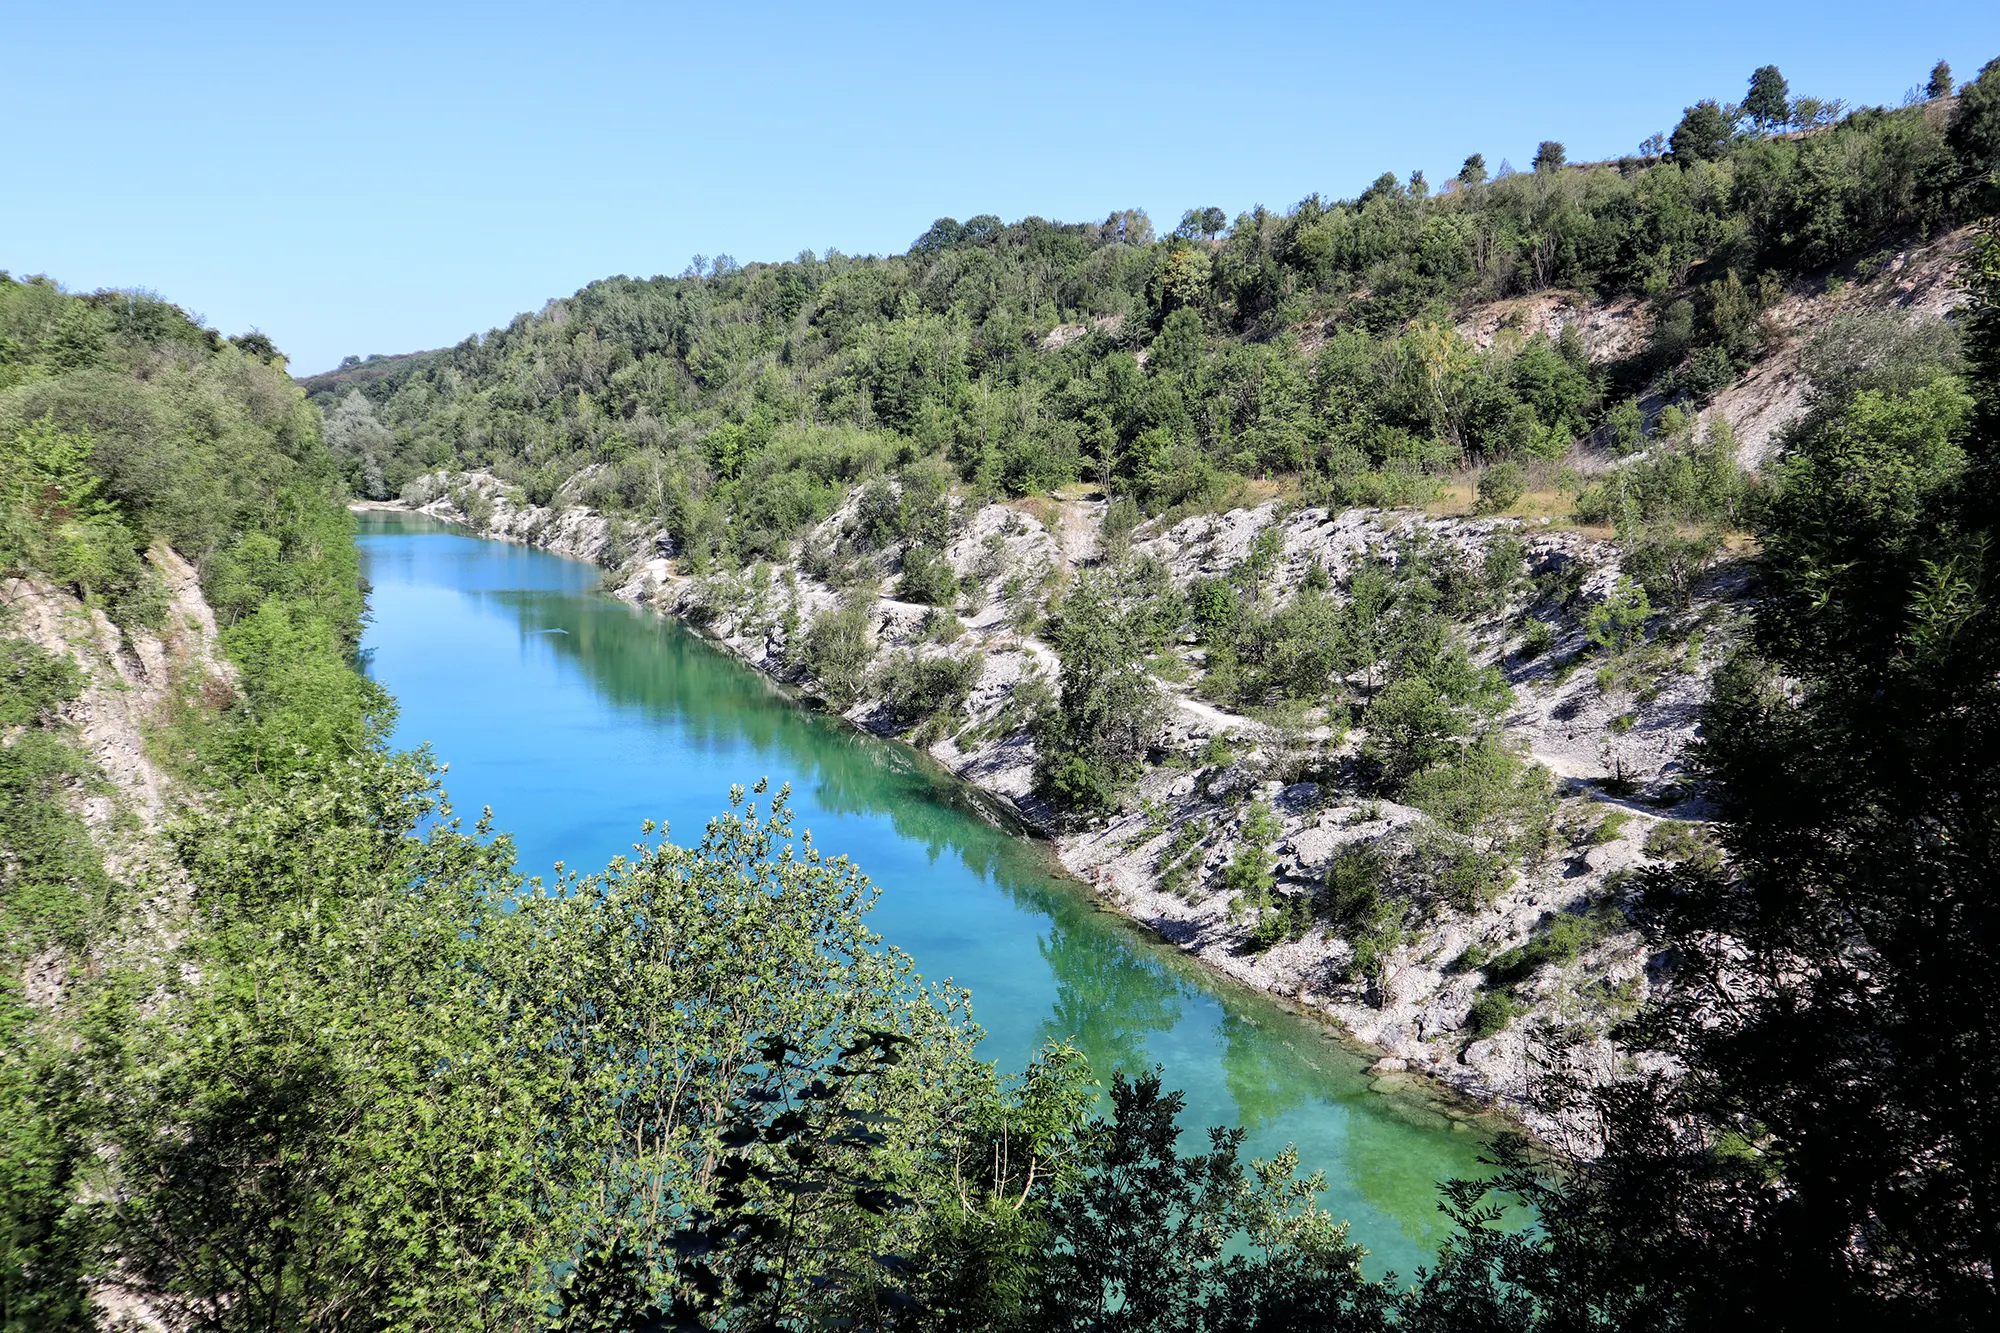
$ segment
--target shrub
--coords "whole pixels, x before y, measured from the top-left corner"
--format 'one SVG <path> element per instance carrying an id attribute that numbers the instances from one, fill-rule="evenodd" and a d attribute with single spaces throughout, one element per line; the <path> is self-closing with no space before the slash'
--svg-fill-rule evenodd
<path id="1" fill-rule="evenodd" d="M 1547 621 L 1539 619 L 1529 619 L 1519 650 L 1519 655 L 1525 660 L 1531 660 L 1545 654 L 1553 647 L 1555 639 L 1554 627 Z"/>
<path id="2" fill-rule="evenodd" d="M 1528 979 L 1543 966 L 1553 963 L 1560 966 L 1572 962 L 1587 948 L 1605 935 L 1605 922 L 1600 916 L 1563 913 L 1546 920 L 1546 928 L 1523 944 L 1497 955 L 1483 968 L 1491 985 L 1512 987 Z"/>
<path id="3" fill-rule="evenodd" d="M 1252 803 L 1241 832 L 1238 850 L 1224 870 L 1223 880 L 1226 888 L 1243 895 L 1252 905 L 1261 905 L 1275 883 L 1272 862 L 1273 850 L 1283 829 L 1269 805 L 1261 800 Z"/>
<path id="4" fill-rule="evenodd" d="M 878 684 L 884 703 L 900 730 L 934 722 L 941 730 L 951 729 L 984 671 L 983 661 L 971 654 L 926 656 L 907 650 L 895 655 L 884 668 Z"/>
<path id="5" fill-rule="evenodd" d="M 1459 835 L 1483 837 L 1494 843 L 1538 850 L 1545 841 L 1554 810 L 1554 794 L 1548 771 L 1506 748 L 1497 737 L 1487 737 L 1450 760 L 1423 770 L 1404 785 L 1401 798 Z"/>
<path id="6" fill-rule="evenodd" d="M 867 604 L 856 599 L 821 613 L 806 631 L 800 664 L 818 683 L 829 702 L 843 710 L 859 697 L 866 669 L 874 654 L 871 633 L 871 611 Z"/>
<path id="7" fill-rule="evenodd" d="M 1627 454 L 1637 449 L 1643 440 L 1644 413 L 1636 400 L 1628 398 L 1613 406 L 1607 413 L 1605 419 L 1609 446 L 1614 453 Z"/>
<path id="8" fill-rule="evenodd" d="M 1644 589 L 1627 577 L 1621 577 L 1610 595 L 1590 609 L 1585 618 L 1586 635 L 1590 642 L 1610 654 L 1621 654 L 1641 637 L 1652 610 Z"/>
<path id="9" fill-rule="evenodd" d="M 1203 578 L 1195 581 L 1189 593 L 1189 617 L 1199 639 L 1206 644 L 1225 641 L 1243 614 L 1240 600 L 1234 586 L 1224 578 Z"/>
<path id="10" fill-rule="evenodd" d="M 1477 484 L 1477 498 L 1473 509 L 1476 514 L 1488 515 L 1504 512 L 1518 502 L 1526 492 L 1526 474 L 1518 463 L 1507 461 L 1488 466 L 1482 473 Z"/>
<path id="11" fill-rule="evenodd" d="M 1068 809 L 1108 809 L 1159 735 L 1164 704 L 1144 662 L 1148 627 L 1144 606 L 1133 606 L 1116 579 L 1104 572 L 1086 571 L 1052 607 L 1051 641 L 1059 658 L 1059 705 L 1043 712 L 1037 723 L 1037 791 Z"/>
<path id="12" fill-rule="evenodd" d="M 861 489 L 855 504 L 854 529 L 857 542 L 865 549 L 883 549 L 903 538 L 903 518 L 900 499 L 891 483 L 884 478 L 878 477 L 871 480 Z"/>
<path id="13" fill-rule="evenodd" d="M 1720 852 L 1704 829 L 1692 823 L 1676 820 L 1667 820 L 1657 823 L 1648 833 L 1642 849 L 1649 856 L 1669 861 L 1686 862 L 1712 867 L 1720 864 Z"/>
<path id="14" fill-rule="evenodd" d="M 1432 896 L 1463 912 L 1472 912 L 1492 902 L 1506 887 L 1508 872 L 1506 860 L 1496 853 L 1479 849 L 1466 839 L 1434 829 L 1419 841 L 1412 855 L 1412 871 Z"/>
<path id="15" fill-rule="evenodd" d="M 1525 1012 L 1525 1008 L 1506 992 L 1490 990 L 1481 993 L 1473 1004 L 1467 1020 L 1469 1031 L 1474 1040 L 1486 1039 L 1503 1030 L 1512 1019 Z"/>
<path id="16" fill-rule="evenodd" d="M 903 600 L 936 606 L 948 606 L 957 592 L 957 580 L 949 559 L 939 549 L 921 544 L 910 547 L 904 554 L 897 594 Z"/>
<path id="17" fill-rule="evenodd" d="M 965 635 L 965 625 L 955 614 L 945 608 L 935 608 L 926 616 L 923 627 L 923 635 L 927 641 L 940 644 L 951 644 Z"/>
<path id="18" fill-rule="evenodd" d="M 1132 535 L 1143 517 L 1135 500 L 1129 496 L 1120 496 L 1108 505 L 1102 521 L 1102 544 L 1105 555 L 1114 560 L 1120 558 L 1129 549 Z"/>
<path id="19" fill-rule="evenodd" d="M 1313 918 L 1311 899 L 1302 894 L 1280 895 L 1264 908 L 1246 941 L 1250 952 L 1263 952 L 1281 943 L 1301 938 L 1311 929 Z"/>
<path id="20" fill-rule="evenodd" d="M 1349 977 L 1378 984 L 1394 947 L 1401 943 L 1405 902 L 1388 893 L 1388 860 L 1377 847 L 1361 846 L 1348 848 L 1329 865 L 1322 897 L 1323 910 L 1332 926 L 1350 945 L 1352 952 L 1347 969 Z"/>
<path id="21" fill-rule="evenodd" d="M 1527 582 L 1525 544 L 1513 534 L 1501 534 L 1490 542 L 1481 565 L 1481 577 L 1486 604 L 1489 609 L 1498 610 Z"/>
<path id="22" fill-rule="evenodd" d="M 1638 530 L 1627 539 L 1621 565 L 1646 593 L 1675 608 L 1684 609 L 1690 605 L 1696 583 L 1713 562 L 1721 547 L 1721 535 L 1709 530 L 1683 534 L 1667 523 L 1656 523 Z"/>

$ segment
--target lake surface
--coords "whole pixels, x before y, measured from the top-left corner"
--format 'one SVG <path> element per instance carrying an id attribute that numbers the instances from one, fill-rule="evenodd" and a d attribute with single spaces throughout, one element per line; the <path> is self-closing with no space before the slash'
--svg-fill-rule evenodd
<path id="1" fill-rule="evenodd" d="M 1266 1157 L 1296 1143 L 1304 1170 L 1325 1172 L 1324 1203 L 1371 1252 L 1370 1273 L 1413 1271 L 1444 1237 L 1434 1182 L 1478 1172 L 1476 1138 L 1415 1096 L 1373 1093 L 1363 1056 L 1264 997 L 1216 977 L 1123 919 L 1094 907 L 1083 887 L 1063 874 L 1047 844 L 1008 833 L 979 795 L 906 747 L 867 736 L 794 702 L 778 687 L 668 618 L 612 599 L 591 567 L 533 549 L 481 539 L 419 515 L 362 513 L 359 540 L 372 590 L 365 641 L 370 673 L 399 699 L 398 745 L 430 744 L 449 768 L 447 787 L 462 814 L 487 806 L 516 840 L 523 872 L 548 876 L 557 860 L 585 872 L 630 849 L 647 817 L 667 821 L 674 842 L 696 842 L 734 783 L 790 783 L 798 821 L 828 854 L 848 853 L 882 890 L 871 927 L 912 956 L 926 976 L 969 987 L 988 1059 L 1016 1071 L 1046 1039 L 1073 1040 L 1099 1074 L 1158 1065 L 1187 1098 L 1183 1129 L 1240 1123 L 1251 1155 Z"/>

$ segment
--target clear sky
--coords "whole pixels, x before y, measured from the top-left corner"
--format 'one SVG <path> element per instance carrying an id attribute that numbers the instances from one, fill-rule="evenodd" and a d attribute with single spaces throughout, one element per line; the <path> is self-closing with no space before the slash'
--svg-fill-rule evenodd
<path id="1" fill-rule="evenodd" d="M 72 288 L 150 287 L 231 333 L 261 327 L 304 374 L 358 355 L 449 344 L 607 274 L 680 273 L 694 253 L 778 261 L 803 251 L 900 252 L 938 215 L 1097 220 L 1115 208 L 1144 207 L 1165 230 L 1188 205 L 1285 208 L 1311 192 L 1350 197 L 1385 169 L 1443 180 L 1474 149 L 1524 167 L 1542 138 L 1563 140 L 1573 161 L 1628 152 L 1699 97 L 1740 98 L 1752 67 L 1776 62 L 1797 94 L 1893 105 L 1943 57 L 1962 81 L 2000 52 L 2000 3 L 1735 1 L 1644 4 L 1106 4 L 600 4 L 109 5 L 26 1 L 1 10 L 0 120 L 10 128 L 0 179 L 0 269 L 48 274 Z"/>

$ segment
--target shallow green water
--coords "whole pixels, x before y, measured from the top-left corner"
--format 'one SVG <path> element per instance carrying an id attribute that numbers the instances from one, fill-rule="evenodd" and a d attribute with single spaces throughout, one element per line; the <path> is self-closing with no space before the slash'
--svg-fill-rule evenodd
<path id="1" fill-rule="evenodd" d="M 1096 909 L 1041 843 L 1007 833 L 981 797 L 902 746 L 867 737 L 792 702 L 777 687 L 670 620 L 605 596 L 590 567 L 527 548 L 482 540 L 416 515 L 362 514 L 361 544 L 372 593 L 368 668 L 400 701 L 399 744 L 430 743 L 449 766 L 448 787 L 462 812 L 488 805 L 517 841 L 524 871 L 546 875 L 557 860 L 587 871 L 630 847 L 647 817 L 667 820 L 676 841 L 694 841 L 736 782 L 790 782 L 799 819 L 827 852 L 849 854 L 883 889 L 871 926 L 913 956 L 925 974 L 969 987 L 989 1058 L 1015 1069 L 1047 1038 L 1073 1039 L 1098 1072 L 1163 1065 L 1167 1084 L 1186 1091 L 1185 1128 L 1241 1123 L 1258 1157 L 1297 1143 L 1304 1168 L 1326 1173 L 1325 1203 L 1373 1253 L 1369 1270 L 1411 1272 L 1442 1238 L 1434 1182 L 1477 1171 L 1475 1138 L 1415 1096 L 1372 1093 L 1363 1057 L 1261 996 L 1219 980 L 1124 920 Z"/>

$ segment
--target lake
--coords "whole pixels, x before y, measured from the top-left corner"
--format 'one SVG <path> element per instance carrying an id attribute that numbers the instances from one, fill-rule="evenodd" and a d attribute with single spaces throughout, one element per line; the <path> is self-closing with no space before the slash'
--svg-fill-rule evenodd
<path id="1" fill-rule="evenodd" d="M 1186 1092 L 1183 1130 L 1241 1124 L 1249 1154 L 1266 1157 L 1296 1143 L 1303 1170 L 1325 1173 L 1324 1203 L 1370 1251 L 1369 1273 L 1412 1272 L 1444 1237 L 1435 1182 L 1479 1172 L 1474 1128 L 1412 1094 L 1374 1092 L 1365 1056 L 1269 999 L 1222 979 L 1092 901 L 1085 887 L 1063 874 L 1048 844 L 1019 835 L 988 800 L 907 747 L 869 736 L 810 708 L 671 619 L 612 599 L 592 567 L 530 548 L 481 539 L 420 515 L 376 511 L 358 516 L 365 571 L 373 586 L 364 643 L 370 673 L 399 700 L 398 745 L 429 744 L 449 768 L 446 783 L 461 813 L 488 806 L 516 840 L 523 872 L 548 876 L 557 862 L 588 872 L 640 841 L 642 820 L 665 820 L 675 842 L 694 843 L 736 783 L 790 783 L 797 820 L 829 855 L 847 853 L 882 890 L 870 926 L 913 957 L 926 976 L 968 987 L 984 1036 L 983 1057 L 1016 1070 L 1048 1039 L 1072 1040 L 1099 1073 L 1162 1066 L 1166 1084 Z"/>

